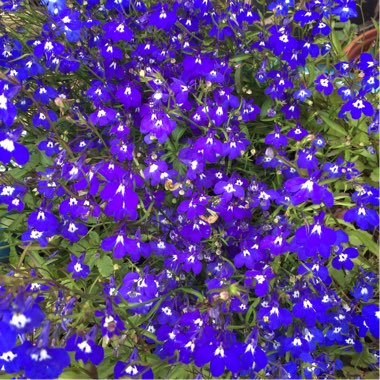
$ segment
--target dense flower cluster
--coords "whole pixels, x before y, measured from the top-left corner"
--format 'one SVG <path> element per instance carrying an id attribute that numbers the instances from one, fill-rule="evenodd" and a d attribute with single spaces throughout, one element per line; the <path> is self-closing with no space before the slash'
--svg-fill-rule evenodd
<path id="1" fill-rule="evenodd" d="M 269 3 L 265 16 L 246 1 L 220 2 L 208 0 L 157 2 L 130 0 L 43 0 L 40 9 L 19 0 L 4 0 L 1 6 L 12 25 L 3 24 L 0 33 L 0 160 L 4 179 L 0 184 L 1 222 L 8 228 L 1 235 L 11 246 L 10 266 L 0 285 L 0 371 L 24 378 L 55 378 L 70 370 L 89 378 L 194 378 L 228 376 L 252 378 L 331 378 L 349 374 L 344 370 L 376 364 L 380 312 L 377 301 L 376 239 L 379 225 L 377 179 L 368 171 L 377 166 L 378 111 L 374 107 L 379 86 L 379 66 L 374 54 L 362 53 L 357 61 L 346 61 L 334 25 L 357 15 L 354 0 L 311 0 L 297 4 L 292 0 L 279 0 Z M 357 351 L 365 361 L 348 366 Z"/>

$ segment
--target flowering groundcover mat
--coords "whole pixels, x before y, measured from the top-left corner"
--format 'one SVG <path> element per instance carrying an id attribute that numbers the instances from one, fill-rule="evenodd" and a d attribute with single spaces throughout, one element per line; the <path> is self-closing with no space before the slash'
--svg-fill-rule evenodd
<path id="1" fill-rule="evenodd" d="M 379 305 L 378 300 L 378 190 L 379 71 L 377 45 L 349 60 L 344 50 L 358 30 L 349 22 L 362 9 L 354 0 L 280 0 L 273 2 L 181 0 L 163 2 L 128 0 L 43 0 L 41 4 L 24 0 L 2 0 L 0 26 L 0 261 L 0 378 L 329 378 L 378 378 Z"/>

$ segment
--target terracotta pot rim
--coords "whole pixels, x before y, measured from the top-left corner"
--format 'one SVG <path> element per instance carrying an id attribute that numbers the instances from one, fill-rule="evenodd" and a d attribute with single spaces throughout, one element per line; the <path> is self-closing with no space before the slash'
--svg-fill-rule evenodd
<path id="1" fill-rule="evenodd" d="M 356 37 L 344 50 L 344 52 L 347 56 L 349 60 L 354 59 L 358 59 L 361 53 L 368 51 L 373 42 L 377 40 L 378 33 L 376 28 L 372 28 Z"/>

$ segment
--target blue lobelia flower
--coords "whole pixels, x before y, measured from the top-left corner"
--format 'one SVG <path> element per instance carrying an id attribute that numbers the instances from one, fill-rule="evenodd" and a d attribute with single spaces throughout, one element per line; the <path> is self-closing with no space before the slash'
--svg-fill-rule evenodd
<path id="1" fill-rule="evenodd" d="M 362 314 L 371 334 L 376 338 L 379 339 L 380 310 L 378 305 L 372 304 L 367 304 L 369 305 L 364 305 L 362 309 Z"/>
<path id="2" fill-rule="evenodd" d="M 168 4 L 163 4 L 159 3 L 152 9 L 156 10 L 150 15 L 149 20 L 149 24 L 163 30 L 167 31 L 171 29 L 171 28 L 177 20 L 177 16 L 175 11 L 169 10 Z"/>
<path id="3" fill-rule="evenodd" d="M 354 248 L 351 248 L 351 247 L 346 249 L 342 252 L 337 255 L 332 261 L 332 266 L 336 269 L 343 269 L 350 270 L 354 267 L 354 263 L 351 259 L 355 258 L 359 256 L 359 252 Z"/>
<path id="4" fill-rule="evenodd" d="M 41 0 L 43 4 L 47 5 L 48 10 L 52 15 L 56 15 L 60 13 L 62 10 L 66 9 L 66 1 L 64 0 Z"/>
<path id="5" fill-rule="evenodd" d="M 70 355 L 62 348 L 53 348 L 49 347 L 49 337 L 50 323 L 48 320 L 45 324 L 35 346 L 27 341 L 26 340 L 20 348 L 21 354 L 22 355 L 21 362 L 24 369 L 25 376 L 28 378 L 37 378 L 41 379 L 50 378 L 58 378 L 61 374 L 64 368 L 68 367 L 70 364 Z"/>
<path id="6" fill-rule="evenodd" d="M 285 182 L 284 186 L 287 191 L 292 194 L 292 198 L 291 198 L 293 205 L 298 205 L 307 200 L 311 199 L 314 204 L 320 204 L 323 202 L 327 207 L 332 207 L 334 203 L 334 198 L 331 192 L 330 192 L 323 186 L 318 185 L 317 181 L 322 172 L 318 171 L 313 174 L 307 179 L 299 177 L 295 177 L 290 179 Z"/>
<path id="7" fill-rule="evenodd" d="M 213 377 L 217 377 L 221 376 L 224 372 L 226 368 L 233 373 L 237 373 L 240 367 L 239 357 L 242 355 L 243 347 L 242 343 L 235 342 L 234 344 L 228 345 L 222 342 L 216 341 L 209 345 L 205 344 L 198 348 L 194 355 L 195 360 L 195 364 L 199 367 L 203 367 L 206 363 L 210 362 L 210 371 Z"/>
<path id="8" fill-rule="evenodd" d="M 330 95 L 333 92 L 334 88 L 334 87 L 330 81 L 325 75 L 321 74 L 315 79 L 314 84 L 315 82 L 315 87 L 317 91 L 322 93 L 326 96 Z"/>
<path id="9" fill-rule="evenodd" d="M 365 230 L 371 230 L 375 227 L 379 225 L 379 217 L 378 213 L 374 210 L 370 209 L 366 207 L 362 203 L 355 207 L 347 210 L 344 216 L 344 220 L 347 222 L 356 223 L 360 229 Z"/>
<path id="10" fill-rule="evenodd" d="M 346 22 L 351 18 L 357 17 L 357 13 L 356 8 L 357 4 L 356 1 L 352 0 L 339 0 L 335 2 L 336 6 L 332 9 L 332 14 L 340 17 L 340 22 Z"/>
<path id="11" fill-rule="evenodd" d="M 263 350 L 258 344 L 257 339 L 257 333 L 254 332 L 243 346 L 244 352 L 239 360 L 241 361 L 240 370 L 244 371 L 248 371 L 247 373 L 249 377 L 253 378 L 252 374 L 256 373 L 260 371 L 265 368 L 268 362 L 267 356 Z"/>
<path id="12" fill-rule="evenodd" d="M 74 334 L 67 340 L 65 349 L 68 351 L 75 351 L 75 360 L 82 360 L 84 364 L 90 361 L 93 365 L 99 365 L 103 361 L 104 357 L 104 352 L 103 347 L 97 345 L 94 341 L 96 334 L 96 325 L 94 329 L 93 327 L 87 335 L 83 338 L 81 335 Z"/>
<path id="13" fill-rule="evenodd" d="M 17 109 L 11 101 L 11 99 L 15 96 L 17 91 L 17 87 L 11 86 L 6 82 L 0 80 L 0 120 L 8 127 L 12 126 L 17 114 Z"/>
<path id="14" fill-rule="evenodd" d="M 243 187 L 239 184 L 237 184 L 235 180 L 232 177 L 228 182 L 226 181 L 220 181 L 215 185 L 214 190 L 215 194 L 221 194 L 221 199 L 223 203 L 227 203 L 234 197 L 240 198 L 244 196 L 244 191 Z"/>
<path id="15" fill-rule="evenodd" d="M 23 292 L 19 292 L 15 297 L 12 303 L 12 308 L 7 309 L 3 312 L 3 316 L 2 321 L 8 325 L 8 328 L 14 331 L 18 334 L 23 334 L 29 332 L 31 332 L 35 329 L 41 326 L 41 324 L 44 319 L 45 315 L 42 311 L 40 307 L 33 297 L 29 296 L 27 298 Z"/>
<path id="16" fill-rule="evenodd" d="M 89 275 L 90 271 L 90 269 L 88 265 L 83 264 L 84 259 L 85 257 L 85 253 L 82 253 L 79 258 L 72 254 L 70 256 L 71 262 L 68 264 L 67 269 L 68 272 L 72 273 L 72 277 L 76 280 L 80 278 L 85 278 Z"/>
<path id="17" fill-rule="evenodd" d="M 146 366 L 138 364 L 139 360 L 138 352 L 136 348 L 134 348 L 127 362 L 119 361 L 115 364 L 114 371 L 114 377 L 117 379 L 121 378 L 142 379 L 153 379 L 154 375 L 152 369 Z"/>
<path id="18" fill-rule="evenodd" d="M 132 220 L 137 219 L 137 207 L 139 200 L 139 198 L 129 183 L 130 181 L 124 180 L 115 182 L 108 182 L 103 189 L 100 194 L 101 198 L 107 202 L 107 204 L 104 211 L 107 216 L 114 216 L 118 220 L 128 217 Z"/>
<path id="19" fill-rule="evenodd" d="M 374 109 L 371 103 L 369 102 L 359 95 L 359 97 L 353 97 L 350 99 L 341 108 L 339 115 L 341 117 L 348 112 L 350 113 L 352 118 L 356 120 L 361 118 L 362 114 L 366 116 L 371 117 L 374 113 Z"/>
<path id="20" fill-rule="evenodd" d="M 4 164 L 8 164 L 12 159 L 19 165 L 25 165 L 29 160 L 29 152 L 27 148 L 17 142 L 18 136 L 19 138 L 19 133 L 6 133 L 0 132 L 0 161 Z M 1 94 L 0 97 L 1 100 Z"/>
<path id="21" fill-rule="evenodd" d="M 0 353 L 4 353 L 9 351 L 13 349 L 16 344 L 17 333 L 18 332 L 11 328 L 10 329 L 10 325 L 6 322 L 0 321 Z M 0 356 L 0 361 L 2 357 L 3 356 Z"/>
<path id="22" fill-rule="evenodd" d="M 265 328 L 269 327 L 269 329 L 274 330 L 281 328 L 283 326 L 287 326 L 292 323 L 292 314 L 288 309 L 279 307 L 277 303 L 273 302 L 269 303 L 266 301 L 261 302 L 261 307 L 258 312 L 258 316 L 260 325 L 265 329 Z"/>
<path id="23" fill-rule="evenodd" d="M 301 260 L 307 257 L 312 257 L 319 253 L 325 258 L 329 258 L 331 250 L 337 239 L 337 234 L 334 230 L 324 226 L 323 222 L 325 214 L 323 212 L 314 217 L 314 223 L 309 226 L 303 226 L 296 230 L 294 239 L 293 239 L 291 244 L 298 253 Z"/>
<path id="24" fill-rule="evenodd" d="M 303 27 L 307 24 L 311 23 L 315 21 L 319 21 L 321 16 L 318 12 L 307 10 L 297 10 L 294 14 L 294 20 L 299 23 Z"/>
<path id="25" fill-rule="evenodd" d="M 103 29 L 105 30 L 104 37 L 106 40 L 110 39 L 114 42 L 125 41 L 130 41 L 133 37 L 133 32 L 126 25 L 124 20 L 120 20 L 118 21 L 111 21 L 103 25 Z"/>

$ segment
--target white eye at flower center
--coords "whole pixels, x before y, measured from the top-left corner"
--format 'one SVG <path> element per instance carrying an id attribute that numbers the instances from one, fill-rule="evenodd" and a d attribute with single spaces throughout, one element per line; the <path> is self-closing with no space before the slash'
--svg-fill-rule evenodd
<path id="1" fill-rule="evenodd" d="M 306 299 L 305 301 L 304 299 L 303 306 L 305 309 L 312 308 L 312 305 L 310 301 Z"/>
<path id="2" fill-rule="evenodd" d="M 311 232 L 311 234 L 315 234 L 316 232 L 320 237 L 321 233 L 321 225 L 319 224 L 315 224 Z"/>
<path id="3" fill-rule="evenodd" d="M 229 183 L 228 185 L 224 186 L 224 190 L 228 193 L 231 193 L 236 191 L 236 190 L 233 186 L 233 185 Z"/>
<path id="4" fill-rule="evenodd" d="M 2 190 L 1 194 L 0 195 L 5 196 L 11 196 L 15 190 L 16 189 L 10 186 L 5 186 Z"/>
<path id="5" fill-rule="evenodd" d="M 48 42 L 45 43 L 44 48 L 45 51 L 49 51 L 53 49 L 53 47 L 52 43 L 48 41 Z"/>
<path id="6" fill-rule="evenodd" d="M 79 271 L 80 273 L 83 269 L 80 263 L 76 263 L 74 267 L 75 272 L 79 273 Z"/>
<path id="7" fill-rule="evenodd" d="M 194 352 L 195 346 L 194 342 L 190 341 L 183 347 L 187 348 L 190 348 L 190 351 L 193 352 Z"/>
<path id="8" fill-rule="evenodd" d="M 122 184 L 121 183 L 116 191 L 116 194 L 121 193 L 122 196 L 124 196 L 125 192 L 125 186 Z"/>
<path id="9" fill-rule="evenodd" d="M 71 233 L 75 233 L 78 229 L 74 223 L 70 223 L 69 226 L 68 231 Z"/>
<path id="10" fill-rule="evenodd" d="M 45 215 L 43 211 L 39 211 L 41 212 L 38 212 L 37 219 L 38 220 L 43 219 L 41 220 L 45 220 Z"/>
<path id="11" fill-rule="evenodd" d="M 28 323 L 32 320 L 23 314 L 19 313 L 14 313 L 16 314 L 13 314 L 12 318 L 9 323 L 17 328 L 21 329 L 25 327 L 27 323 Z"/>
<path id="12" fill-rule="evenodd" d="M 44 233 L 34 230 L 33 230 L 30 235 L 31 239 L 39 239 L 43 234 Z"/>
<path id="13" fill-rule="evenodd" d="M 216 356 L 220 356 L 221 358 L 225 357 L 224 350 L 220 345 L 215 351 L 214 354 Z"/>
<path id="14" fill-rule="evenodd" d="M 355 103 L 351 104 L 353 105 L 353 107 L 360 109 L 365 108 L 365 106 L 362 101 L 361 99 L 357 99 Z"/>
<path id="15" fill-rule="evenodd" d="M 111 316 L 106 316 L 105 321 L 103 325 L 105 328 L 109 328 L 108 327 L 112 322 L 114 322 L 114 318 Z"/>
<path id="16" fill-rule="evenodd" d="M 116 31 L 120 33 L 123 33 L 124 31 L 124 26 L 123 24 L 119 24 L 116 28 Z"/>
<path id="17" fill-rule="evenodd" d="M 14 142 L 12 140 L 8 139 L 3 139 L 5 140 L 0 141 L 0 147 L 9 152 L 13 152 L 15 149 Z M 2 108 L 0 102 L 0 109 Z M 1 102 L 1 98 L 0 100 Z"/>
<path id="18" fill-rule="evenodd" d="M 307 189 L 308 192 L 311 192 L 313 190 L 314 182 L 310 179 L 305 182 L 305 183 L 301 185 L 301 189 Z"/>
<path id="19" fill-rule="evenodd" d="M 17 354 L 15 354 L 11 351 L 7 351 L 9 352 L 5 352 L 1 355 L 0 356 L 0 360 L 2 360 L 6 362 L 12 362 L 17 356 Z"/>
<path id="20" fill-rule="evenodd" d="M 275 315 L 279 316 L 279 309 L 276 307 L 272 307 L 270 311 L 270 315 L 277 314 Z"/>
<path id="21" fill-rule="evenodd" d="M 302 344 L 301 340 L 299 338 L 295 338 L 292 343 L 293 346 L 301 346 Z"/>
<path id="22" fill-rule="evenodd" d="M 250 254 L 249 250 L 246 249 L 242 251 L 244 257 L 249 256 L 250 256 Z"/>
<path id="23" fill-rule="evenodd" d="M 45 349 L 40 349 L 42 350 L 38 353 L 40 354 L 31 354 L 31 356 L 32 360 L 40 362 L 47 359 L 51 359 L 51 357 L 47 352 Z"/>
<path id="24" fill-rule="evenodd" d="M 165 307 L 161 309 L 166 315 L 171 316 L 172 314 L 172 312 L 170 308 L 169 307 Z"/>
<path id="25" fill-rule="evenodd" d="M 258 198 L 261 199 L 268 200 L 270 197 L 270 195 L 269 195 L 263 191 L 261 192 L 260 193 L 260 194 Z"/>
<path id="26" fill-rule="evenodd" d="M 262 275 L 257 275 L 254 277 L 258 284 L 263 284 L 265 281 L 265 277 Z"/>
<path id="27" fill-rule="evenodd" d="M 219 117 L 220 116 L 224 114 L 222 107 L 218 107 L 216 113 Z"/>
<path id="28" fill-rule="evenodd" d="M 123 235 L 120 235 L 120 233 L 117 237 L 115 245 L 122 243 L 120 244 L 124 245 L 124 239 Z"/>
<path id="29" fill-rule="evenodd" d="M 347 260 L 348 256 L 347 254 L 341 253 L 339 256 L 339 262 L 343 262 Z"/>
<path id="30" fill-rule="evenodd" d="M 329 83 L 330 82 L 326 79 L 322 79 L 321 78 L 320 83 L 323 87 L 328 87 Z"/>
<path id="31" fill-rule="evenodd" d="M 92 351 L 91 346 L 86 342 L 88 341 L 84 341 L 82 342 L 77 345 L 79 349 L 87 354 L 91 353 Z"/>

